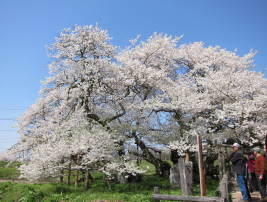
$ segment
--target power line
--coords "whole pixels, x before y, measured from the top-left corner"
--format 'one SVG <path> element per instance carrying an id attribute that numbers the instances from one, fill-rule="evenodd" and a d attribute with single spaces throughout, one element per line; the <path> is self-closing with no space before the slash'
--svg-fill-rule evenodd
<path id="1" fill-rule="evenodd" d="M 4 134 L 0 134 L 0 138 L 13 138 L 17 136 L 21 136 L 17 133 L 18 134 L 6 134 L 2 133 Z M 8 135 L 6 136 L 1 136 L 3 135 Z"/>
<path id="2" fill-rule="evenodd" d="M 18 129 L 0 129 L 0 132 L 11 132 L 18 131 Z"/>
<path id="3" fill-rule="evenodd" d="M 20 110 L 18 111 L 22 110 L 26 110 L 28 108 L 26 107 L 0 107 L 0 110 Z"/>
<path id="4" fill-rule="evenodd" d="M 18 107 L 27 107 L 29 105 L 7 105 L 4 107 L 15 107 L 13 108 Z M 3 104 L 3 106 L 4 106 L 4 105 Z"/>
<path id="5" fill-rule="evenodd" d="M 21 109 L 17 109 L 5 108 L 0 108 L 0 110 L 5 111 L 3 110 L 14 111 L 22 111 L 27 109 L 25 108 Z"/>
<path id="6" fill-rule="evenodd" d="M 14 136 L 15 134 L 15 136 L 19 134 L 20 133 L 15 132 L 11 133 L 10 132 L 8 133 L 0 133 L 0 139 L 1 137 L 10 136 Z"/>

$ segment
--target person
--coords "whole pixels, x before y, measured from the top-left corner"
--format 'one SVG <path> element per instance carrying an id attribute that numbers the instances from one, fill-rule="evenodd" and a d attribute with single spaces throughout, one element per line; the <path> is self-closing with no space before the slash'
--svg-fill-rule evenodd
<path id="1" fill-rule="evenodd" d="M 246 167 L 246 163 L 245 158 L 242 152 L 239 150 L 240 146 L 237 142 L 232 145 L 233 151 L 234 152 L 230 155 L 228 160 L 231 161 L 233 169 L 233 173 L 234 172 L 236 176 L 236 180 L 242 194 L 243 200 L 246 201 L 250 201 L 251 199 L 246 183 L 245 179 Z"/>
<path id="2" fill-rule="evenodd" d="M 253 191 L 258 191 L 257 181 L 255 173 L 255 157 L 253 153 L 253 152 L 249 154 L 248 159 L 247 167 L 248 169 L 248 176 L 249 186 L 249 190 L 252 194 Z"/>
<path id="3" fill-rule="evenodd" d="M 266 182 L 264 172 L 265 163 L 265 159 L 263 155 L 260 152 L 260 148 L 257 147 L 253 149 L 256 160 L 255 161 L 255 171 L 257 182 L 259 189 L 261 197 L 261 199 L 266 199 Z"/>

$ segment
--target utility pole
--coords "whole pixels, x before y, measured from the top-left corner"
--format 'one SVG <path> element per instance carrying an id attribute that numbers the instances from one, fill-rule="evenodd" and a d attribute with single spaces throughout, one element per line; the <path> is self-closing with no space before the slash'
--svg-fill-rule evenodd
<path id="1" fill-rule="evenodd" d="M 199 170 L 200 182 L 201 196 L 206 196 L 206 189 L 205 176 L 205 172 L 203 159 L 202 146 L 202 139 L 198 133 L 197 135 L 197 140 L 198 156 Z"/>

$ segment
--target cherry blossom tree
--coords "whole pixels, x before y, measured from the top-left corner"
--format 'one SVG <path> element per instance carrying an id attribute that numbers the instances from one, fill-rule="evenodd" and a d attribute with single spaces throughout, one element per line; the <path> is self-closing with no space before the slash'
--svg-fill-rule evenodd
<path id="1" fill-rule="evenodd" d="M 65 29 L 56 40 L 56 42 L 50 47 L 51 55 L 55 60 L 49 66 L 51 76 L 44 81 L 41 91 L 41 98 L 34 104 L 29 109 L 20 119 L 18 123 L 20 133 L 22 134 L 22 138 L 11 151 L 11 153 L 26 153 L 26 155 L 19 155 L 31 159 L 28 163 L 21 168 L 22 176 L 32 179 L 36 179 L 43 176 L 58 175 L 60 170 L 65 169 L 71 162 L 75 164 L 74 169 L 90 169 L 94 163 L 96 169 L 100 169 L 96 164 L 103 161 L 107 165 L 112 161 L 113 165 L 117 164 L 119 169 L 128 167 L 126 163 L 127 159 L 119 156 L 117 150 L 124 150 L 120 147 L 121 136 L 117 134 L 116 139 L 110 136 L 115 136 L 116 131 L 112 130 L 109 123 L 117 119 L 125 114 L 123 99 L 128 93 L 127 89 L 122 88 L 119 84 L 119 80 L 116 80 L 115 73 L 116 64 L 112 61 L 116 48 L 109 43 L 109 37 L 106 31 L 101 30 L 96 26 L 75 26 L 74 29 Z M 128 170 L 128 173 L 137 173 L 137 169 Z M 92 131 L 96 126 L 102 128 L 102 130 Z M 33 168 L 35 171 L 35 176 L 30 176 Z M 108 166 L 105 171 L 109 170 L 112 166 Z"/>
<path id="2" fill-rule="evenodd" d="M 11 150 L 28 162 L 20 168 L 24 177 L 35 179 L 52 175 L 61 175 L 62 170 L 69 168 L 89 170 L 94 169 L 100 169 L 109 176 L 114 176 L 114 170 L 125 175 L 140 173 L 133 165 L 127 164 L 128 159 L 124 146 L 127 141 L 132 140 L 140 148 L 142 157 L 156 166 L 158 173 L 162 172 L 165 163 L 153 154 L 153 147 L 149 146 L 148 142 L 167 145 L 172 149 L 178 151 L 181 156 L 186 152 L 194 152 L 195 149 L 192 136 L 198 132 L 206 138 L 215 139 L 233 138 L 246 145 L 259 144 L 265 136 L 267 124 L 267 96 L 266 87 L 267 81 L 262 74 L 252 71 L 254 51 L 239 57 L 235 51 L 229 51 L 217 46 L 206 46 L 201 42 L 180 45 L 181 37 L 176 37 L 160 34 L 154 34 L 145 41 L 132 40 L 130 46 L 124 49 L 120 49 L 111 44 L 108 33 L 97 26 L 76 26 L 72 29 L 66 29 L 56 38 L 55 43 L 49 47 L 50 55 L 54 60 L 49 66 L 50 75 L 43 83 L 38 101 L 30 107 L 18 121 L 18 127 L 22 138 Z M 36 173 L 30 176 L 32 172 Z"/>

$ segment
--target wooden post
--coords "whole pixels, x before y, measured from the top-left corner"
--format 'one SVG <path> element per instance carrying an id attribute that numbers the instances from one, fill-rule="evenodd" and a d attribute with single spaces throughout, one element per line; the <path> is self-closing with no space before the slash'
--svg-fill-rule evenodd
<path id="1" fill-rule="evenodd" d="M 154 194 L 160 194 L 160 190 L 159 187 L 154 187 Z M 160 200 L 156 199 L 152 200 L 155 202 L 160 202 Z"/>
<path id="2" fill-rule="evenodd" d="M 224 174 L 224 175 L 221 181 L 220 182 L 219 188 L 220 190 L 222 200 L 220 201 L 228 201 L 226 202 L 230 201 L 230 196 L 229 191 L 230 193 L 229 184 L 229 180 L 227 174 Z"/>
<path id="3" fill-rule="evenodd" d="M 225 174 L 229 175 L 231 171 L 229 165 L 227 163 L 227 159 L 229 155 L 228 154 L 228 148 L 231 148 L 231 145 L 222 144 L 218 144 L 220 145 L 217 145 L 218 149 L 218 153 L 219 169 L 219 177 L 221 181 L 224 175 Z"/>
<path id="4" fill-rule="evenodd" d="M 200 136 L 198 134 L 197 136 L 197 142 L 198 154 L 199 170 L 200 182 L 201 196 L 206 196 L 206 189 L 205 178 L 203 158 L 202 147 L 202 140 Z"/>
<path id="5" fill-rule="evenodd" d="M 217 146 L 219 147 L 218 162 L 219 160 L 219 178 L 220 180 L 224 177 L 223 176 L 226 172 L 226 147 L 225 147 L 222 145 Z"/>
<path id="6" fill-rule="evenodd" d="M 152 199 L 155 200 L 163 200 L 163 201 L 167 200 L 176 201 L 181 201 L 186 202 L 184 201 L 195 202 L 226 202 L 223 198 L 215 197 L 196 196 L 190 196 L 178 195 L 174 195 L 152 194 Z"/>
<path id="7" fill-rule="evenodd" d="M 182 192 L 185 195 L 191 195 L 192 193 L 193 174 L 193 167 L 192 162 L 185 162 L 185 159 L 183 158 L 179 158 L 178 160 L 178 164 L 180 180 L 180 184 Z"/>

